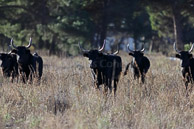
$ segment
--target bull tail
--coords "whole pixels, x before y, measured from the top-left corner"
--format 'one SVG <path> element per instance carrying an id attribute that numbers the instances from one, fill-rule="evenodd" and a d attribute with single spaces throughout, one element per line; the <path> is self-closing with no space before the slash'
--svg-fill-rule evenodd
<path id="1" fill-rule="evenodd" d="M 128 63 L 125 70 L 124 75 L 127 75 L 127 72 L 129 68 L 129 65 L 132 63 Z"/>
<path id="2" fill-rule="evenodd" d="M 40 79 L 42 77 L 43 69 L 43 61 L 41 57 L 39 57 L 37 61 L 38 65 L 38 73 Z"/>

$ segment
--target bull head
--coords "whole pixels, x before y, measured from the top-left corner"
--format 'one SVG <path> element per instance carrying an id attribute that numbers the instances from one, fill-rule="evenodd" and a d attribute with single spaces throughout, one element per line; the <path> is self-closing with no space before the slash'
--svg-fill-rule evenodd
<path id="1" fill-rule="evenodd" d="M 193 45 L 194 45 L 193 43 L 191 47 L 189 50 L 190 51 L 180 51 L 176 48 L 176 44 L 174 41 L 174 50 L 179 54 L 176 54 L 177 59 L 178 58 L 182 61 L 181 66 L 184 67 L 188 67 L 190 64 L 190 59 L 192 58 L 192 54 L 191 53 L 193 49 Z"/>
<path id="2" fill-rule="evenodd" d="M 98 64 L 99 66 L 99 61 L 102 57 L 103 55 L 104 54 L 100 52 L 104 49 L 106 42 L 104 39 L 104 43 L 102 47 L 97 50 L 85 50 L 85 49 L 81 47 L 80 43 L 78 43 L 80 49 L 83 53 L 83 56 L 89 58 L 87 59 L 91 60 L 90 68 L 94 69 L 97 68 Z"/>
<path id="3" fill-rule="evenodd" d="M 90 50 L 85 50 L 80 44 L 80 42 L 78 43 L 80 50 L 84 53 L 90 52 L 88 51 Z M 100 52 L 104 49 L 106 42 L 106 40 L 104 40 L 103 46 L 97 50 Z"/>
<path id="4" fill-rule="evenodd" d="M 175 41 L 173 47 L 174 45 L 174 50 L 178 53 L 180 54 L 181 50 L 180 52 L 176 47 L 176 42 Z M 187 52 L 191 53 L 193 49 L 194 44 L 193 43 L 189 51 Z"/>
<path id="5" fill-rule="evenodd" d="M 117 55 L 119 52 L 119 46 L 117 44 L 117 51 L 113 53 L 113 55 Z"/>
<path id="6" fill-rule="evenodd" d="M 17 49 L 17 45 L 16 47 L 13 42 L 13 37 L 10 42 L 11 46 L 16 49 Z M 32 43 L 32 39 L 30 37 L 29 43 L 26 47 L 26 48 L 30 48 Z"/>
<path id="7" fill-rule="evenodd" d="M 26 46 L 15 46 L 13 42 L 13 40 L 12 38 L 10 43 L 11 45 L 14 49 L 10 52 L 8 53 L 13 53 L 17 55 L 17 62 L 20 64 L 25 65 L 29 63 L 30 63 L 30 61 L 32 56 L 29 49 L 27 48 L 30 48 L 32 43 L 32 39 L 30 37 L 29 44 Z"/>
<path id="8" fill-rule="evenodd" d="M 132 50 L 129 48 L 129 44 L 128 43 L 127 47 L 129 51 L 129 55 L 132 56 L 133 56 L 133 62 L 136 61 L 138 65 L 139 64 L 140 64 L 142 59 L 144 55 L 144 53 L 143 53 L 145 49 L 144 47 L 144 43 L 141 50 Z"/>
<path id="9" fill-rule="evenodd" d="M 137 50 L 131 50 L 129 46 L 129 45 L 128 43 L 127 47 L 129 51 L 129 52 L 133 53 Z M 145 48 L 144 47 L 144 43 L 143 46 L 141 50 L 138 51 L 143 52 L 144 52 Z"/>

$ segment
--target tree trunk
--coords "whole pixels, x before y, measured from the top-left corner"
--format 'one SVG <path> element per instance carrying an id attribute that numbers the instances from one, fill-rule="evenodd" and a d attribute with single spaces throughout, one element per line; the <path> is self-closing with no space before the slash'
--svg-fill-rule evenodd
<path id="1" fill-rule="evenodd" d="M 180 13 L 180 9 L 178 9 L 176 5 L 173 5 L 172 7 L 173 19 L 174 31 L 174 35 L 175 41 L 177 44 L 178 49 L 183 50 L 184 50 L 184 44 L 182 40 L 183 40 L 183 34 L 182 30 L 181 17 L 182 17 Z"/>
<path id="2" fill-rule="evenodd" d="M 108 25 L 107 20 L 107 9 L 109 0 L 104 0 L 104 6 L 103 10 L 102 19 L 100 33 L 100 48 L 102 46 L 106 37 L 107 29 L 107 23 Z"/>
<path id="3" fill-rule="evenodd" d="M 133 49 L 134 50 L 138 49 L 137 48 L 137 40 L 138 39 L 134 38 Z"/>
<path id="4" fill-rule="evenodd" d="M 149 53 L 153 52 L 152 51 L 152 48 L 154 40 L 154 36 L 152 36 L 152 40 L 150 42 L 149 49 Z"/>
<path id="5" fill-rule="evenodd" d="M 54 33 L 53 37 L 49 51 L 49 55 L 50 55 L 56 54 L 55 47 L 56 49 L 55 44 L 56 46 L 56 41 L 57 35 L 55 34 Z"/>

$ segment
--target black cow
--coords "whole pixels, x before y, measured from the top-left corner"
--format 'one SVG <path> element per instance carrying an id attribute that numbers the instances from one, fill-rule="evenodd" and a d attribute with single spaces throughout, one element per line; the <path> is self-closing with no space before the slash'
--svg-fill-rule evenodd
<path id="1" fill-rule="evenodd" d="M 6 77 L 11 77 L 12 83 L 13 81 L 13 79 L 18 76 L 18 66 L 17 62 L 16 55 L 12 53 L 0 53 L 0 60 L 2 61 L 1 66 L 3 72 L 3 76 Z"/>
<path id="2" fill-rule="evenodd" d="M 91 60 L 90 68 L 92 69 L 93 77 L 95 79 L 97 88 L 99 89 L 99 86 L 103 84 L 104 84 L 105 93 L 107 93 L 107 92 L 109 88 L 111 94 L 112 90 L 112 80 L 114 80 L 114 95 L 116 95 L 117 86 L 122 69 L 122 61 L 120 57 L 115 55 L 116 54 L 119 52 L 115 52 L 114 54 L 108 54 L 100 52 L 103 50 L 103 49 L 105 45 L 105 41 L 104 44 L 102 48 L 98 50 L 85 50 L 79 45 L 79 46 L 83 53 L 83 56 L 87 57 L 90 61 Z"/>
<path id="3" fill-rule="evenodd" d="M 24 83 L 29 79 L 30 76 L 30 81 L 32 81 L 32 77 L 35 76 L 38 76 L 38 79 L 40 79 L 42 75 L 43 63 L 42 58 L 36 54 L 33 55 L 31 54 L 29 49 L 31 45 L 32 39 L 31 41 L 31 37 L 28 45 L 29 46 L 16 46 L 13 44 L 13 40 L 11 38 L 11 45 L 14 49 L 13 48 L 12 53 L 15 53 L 17 56 L 17 61 L 19 69 L 19 72 Z M 39 75 L 35 74 L 37 73 L 36 67 L 37 63 L 39 65 L 38 68 Z"/>
<path id="4" fill-rule="evenodd" d="M 194 59 L 192 54 L 191 53 L 193 49 L 194 44 L 193 43 L 189 51 L 180 51 L 176 49 L 176 43 L 174 43 L 174 47 L 175 51 L 179 54 L 176 54 L 176 57 L 180 59 L 181 61 L 182 59 L 181 67 L 183 68 L 182 70 L 182 74 L 184 78 L 186 90 L 188 89 L 188 83 L 193 83 L 194 77 Z"/>
<path id="5" fill-rule="evenodd" d="M 38 74 L 36 72 L 36 74 L 36 76 L 37 74 L 39 79 L 41 79 L 43 71 L 43 59 L 37 54 L 39 53 L 34 53 L 33 56 L 34 62 L 33 60 L 34 64 L 33 62 L 34 66 L 33 64 L 35 71 L 35 72 L 39 71 L 38 72 Z"/>
<path id="6" fill-rule="evenodd" d="M 129 51 L 129 55 L 133 56 L 133 59 L 131 63 L 130 62 L 126 67 L 126 71 L 125 69 L 124 75 L 126 75 L 130 64 L 131 64 L 131 66 L 133 70 L 134 75 L 134 79 L 138 78 L 138 80 L 141 75 L 141 80 L 143 84 L 145 81 L 145 75 L 149 69 L 150 65 L 150 62 L 148 58 L 144 56 L 144 53 L 143 53 L 145 49 L 143 48 L 140 50 L 136 50 L 134 51 L 129 48 L 129 43 L 127 47 Z"/>

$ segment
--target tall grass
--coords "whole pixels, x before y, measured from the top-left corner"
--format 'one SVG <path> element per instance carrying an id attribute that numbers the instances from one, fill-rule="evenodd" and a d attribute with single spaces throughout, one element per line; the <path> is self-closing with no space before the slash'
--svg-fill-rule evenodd
<path id="1" fill-rule="evenodd" d="M 146 77 L 146 84 L 141 84 L 139 80 L 134 80 L 130 70 L 126 76 L 121 76 L 118 86 L 117 96 L 109 95 L 106 98 L 103 93 L 103 86 L 100 91 L 95 89 L 87 60 L 83 57 L 68 58 L 44 57 L 44 70 L 40 86 L 35 83 L 31 84 L 15 83 L 10 83 L 9 79 L 4 78 L 0 74 L 0 128 L 14 128 L 54 129 L 52 128 L 59 129 L 109 129 L 126 129 L 130 128 L 137 129 L 169 129 L 173 128 L 180 129 L 194 129 L 194 94 L 193 90 L 187 98 L 186 95 L 184 84 L 181 73 L 181 69 L 178 61 L 171 61 L 162 56 L 149 56 L 151 63 L 151 67 Z M 125 65 L 132 59 L 128 56 L 122 56 L 123 64 L 123 72 Z"/>

